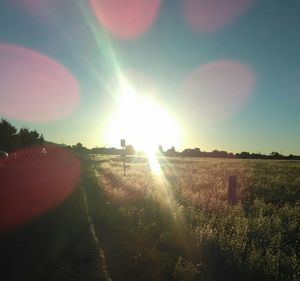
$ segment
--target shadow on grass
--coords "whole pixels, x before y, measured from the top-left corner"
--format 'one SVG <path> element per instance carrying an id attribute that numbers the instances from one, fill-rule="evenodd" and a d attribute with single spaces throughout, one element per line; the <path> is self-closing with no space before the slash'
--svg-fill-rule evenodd
<path id="1" fill-rule="evenodd" d="M 8 281 L 11 280 L 45 280 L 53 281 L 60 280 L 107 280 L 107 276 L 103 269 L 103 261 L 99 253 L 99 250 L 89 230 L 83 198 L 83 190 L 78 186 L 69 197 L 61 204 L 51 211 L 28 224 L 12 231 L 0 234 L 0 250 L 1 254 L 0 261 L 0 279 Z"/>

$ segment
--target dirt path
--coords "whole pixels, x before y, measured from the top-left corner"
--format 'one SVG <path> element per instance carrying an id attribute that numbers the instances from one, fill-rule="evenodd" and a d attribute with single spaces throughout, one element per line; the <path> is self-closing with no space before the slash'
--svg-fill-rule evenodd
<path id="1" fill-rule="evenodd" d="M 108 281 L 112 281 L 107 270 L 106 261 L 105 255 L 98 238 L 96 233 L 95 226 L 91 218 L 88 205 L 86 194 L 86 191 L 84 187 L 82 187 L 84 200 L 85 212 L 86 217 L 88 222 L 89 227 L 89 231 L 93 239 L 96 246 L 99 251 L 100 257 L 102 261 L 102 269 L 103 277 Z"/>

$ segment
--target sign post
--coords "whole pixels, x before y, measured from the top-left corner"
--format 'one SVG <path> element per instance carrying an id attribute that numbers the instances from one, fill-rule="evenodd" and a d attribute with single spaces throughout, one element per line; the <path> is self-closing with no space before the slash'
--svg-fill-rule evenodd
<path id="1" fill-rule="evenodd" d="M 121 139 L 120 142 L 121 142 L 121 146 L 123 149 L 123 173 L 125 177 L 125 173 L 126 167 L 125 162 L 126 158 L 125 160 L 126 156 L 125 151 L 126 145 L 126 141 L 125 139 Z"/>

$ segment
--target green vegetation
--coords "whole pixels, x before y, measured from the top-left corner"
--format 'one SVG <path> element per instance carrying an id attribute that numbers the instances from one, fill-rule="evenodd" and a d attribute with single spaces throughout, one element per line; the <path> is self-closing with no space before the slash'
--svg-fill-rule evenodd
<path id="1" fill-rule="evenodd" d="M 164 179 L 151 175 L 147 163 L 139 158 L 131 158 L 126 177 L 122 176 L 122 164 L 118 157 L 99 157 L 95 156 L 86 162 L 87 181 L 86 188 L 88 200 L 97 234 L 102 242 L 108 263 L 108 269 L 113 280 L 300 280 L 300 262 L 299 258 L 300 244 L 300 162 L 295 162 L 250 160 L 184 159 L 174 158 L 162 162 Z M 227 204 L 227 178 L 234 173 L 238 179 L 238 187 L 239 203 L 233 206 Z"/>

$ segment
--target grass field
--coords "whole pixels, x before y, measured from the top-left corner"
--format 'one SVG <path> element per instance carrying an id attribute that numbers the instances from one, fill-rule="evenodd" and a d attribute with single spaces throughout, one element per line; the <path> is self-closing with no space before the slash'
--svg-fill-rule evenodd
<path id="1" fill-rule="evenodd" d="M 1 280 L 110 280 L 185 280 L 300 280 L 300 162 L 294 161 L 242 160 L 225 159 L 161 158 L 162 173 L 158 176 L 152 174 L 146 160 L 141 157 L 128 158 L 126 165 L 126 176 L 123 176 L 123 166 L 121 158 L 114 156 L 101 156 L 95 155 L 82 158 L 81 173 L 81 181 L 70 196 L 59 206 L 43 216 L 16 230 L 1 234 Z M 238 203 L 230 206 L 227 201 L 228 176 L 237 175 Z"/>
<path id="2" fill-rule="evenodd" d="M 152 176 L 145 158 L 129 158 L 127 165 L 127 173 L 124 177 L 121 159 L 117 157 L 104 157 L 94 156 L 88 161 L 87 168 L 89 182 L 86 188 L 96 232 L 102 242 L 107 259 L 109 272 L 114 280 L 300 280 L 300 203 L 300 162 L 240 160 L 200 159 L 179 158 L 161 159 L 162 176 Z M 237 175 L 239 202 L 233 206 L 227 204 L 227 180 L 230 175 Z"/>

